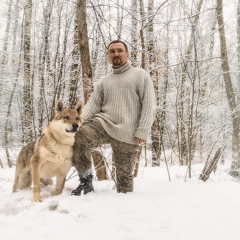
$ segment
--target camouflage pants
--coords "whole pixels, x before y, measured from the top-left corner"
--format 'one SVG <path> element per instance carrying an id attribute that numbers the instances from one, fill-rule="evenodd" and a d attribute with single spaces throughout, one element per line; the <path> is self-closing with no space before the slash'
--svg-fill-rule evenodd
<path id="1" fill-rule="evenodd" d="M 138 145 L 134 145 L 121 142 L 109 136 L 104 129 L 99 121 L 95 119 L 90 120 L 92 121 L 88 121 L 83 124 L 75 136 L 75 143 L 73 147 L 73 164 L 76 168 L 79 174 L 85 176 L 90 173 L 92 167 L 91 156 L 91 149 L 103 144 L 110 144 L 112 148 L 113 152 L 113 157 L 116 169 L 116 174 L 117 192 L 133 192 L 133 177 L 134 168 L 138 152 Z"/>

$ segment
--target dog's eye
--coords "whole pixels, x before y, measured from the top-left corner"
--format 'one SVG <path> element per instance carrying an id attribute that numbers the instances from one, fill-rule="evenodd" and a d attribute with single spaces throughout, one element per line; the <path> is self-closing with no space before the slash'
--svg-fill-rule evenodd
<path id="1" fill-rule="evenodd" d="M 65 116 L 64 118 L 65 120 L 69 120 L 71 118 L 69 116 Z"/>
<path id="2" fill-rule="evenodd" d="M 79 121 L 81 119 L 78 117 L 76 117 L 76 121 Z"/>

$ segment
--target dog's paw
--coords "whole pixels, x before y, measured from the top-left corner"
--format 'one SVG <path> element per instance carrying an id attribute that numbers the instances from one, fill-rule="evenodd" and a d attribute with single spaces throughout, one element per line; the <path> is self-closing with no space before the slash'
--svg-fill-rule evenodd
<path id="1" fill-rule="evenodd" d="M 35 198 L 34 196 L 33 201 L 34 202 L 42 202 L 41 198 Z"/>

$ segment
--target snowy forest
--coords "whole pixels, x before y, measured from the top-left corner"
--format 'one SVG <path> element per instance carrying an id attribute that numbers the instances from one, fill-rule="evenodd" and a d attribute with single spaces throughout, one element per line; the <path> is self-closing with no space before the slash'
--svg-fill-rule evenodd
<path id="1" fill-rule="evenodd" d="M 240 0 L 77 0 L 73 1 L 47 0 L 0 0 L 1 12 L 0 33 L 0 97 L 1 101 L 0 114 L 0 163 L 1 167 L 14 165 L 16 159 L 12 152 L 33 141 L 41 134 L 42 129 L 52 120 L 55 103 L 59 98 L 72 107 L 78 99 L 87 102 L 95 84 L 101 76 L 112 70 L 107 58 L 107 47 L 111 40 L 121 39 L 126 42 L 129 48 L 131 64 L 143 68 L 149 72 L 153 81 L 157 99 L 157 112 L 148 143 L 144 148 L 152 151 L 152 158 L 145 163 L 149 166 L 159 166 L 166 163 L 188 166 L 190 178 L 192 163 L 206 163 L 218 153 L 221 162 L 231 161 L 230 175 L 239 178 L 240 162 L 240 57 Z"/>

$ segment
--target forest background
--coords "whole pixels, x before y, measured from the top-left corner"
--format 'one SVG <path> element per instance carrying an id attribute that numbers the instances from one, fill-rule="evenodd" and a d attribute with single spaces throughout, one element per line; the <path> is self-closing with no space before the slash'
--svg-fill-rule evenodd
<path id="1" fill-rule="evenodd" d="M 86 103 L 97 80 L 111 70 L 106 54 L 109 41 L 120 39 L 128 43 L 132 65 L 142 67 L 149 72 L 154 83 L 157 101 L 157 114 L 146 148 L 152 150 L 152 159 L 145 163 L 149 166 L 159 166 L 164 159 L 169 164 L 188 165 L 191 178 L 191 165 L 199 162 L 204 163 L 218 154 L 221 158 L 221 162 L 232 161 L 230 174 L 239 178 L 240 160 L 240 113 L 239 109 L 240 95 L 240 0 L 82 0 L 68 1 L 52 0 L 0 0 L 0 101 L 0 147 L 1 155 L 0 164 L 3 168 L 6 163 L 10 168 L 16 160 L 12 153 L 28 143 L 33 141 L 41 134 L 41 130 L 52 118 L 56 100 L 60 99 L 72 107 L 78 98 Z"/>

